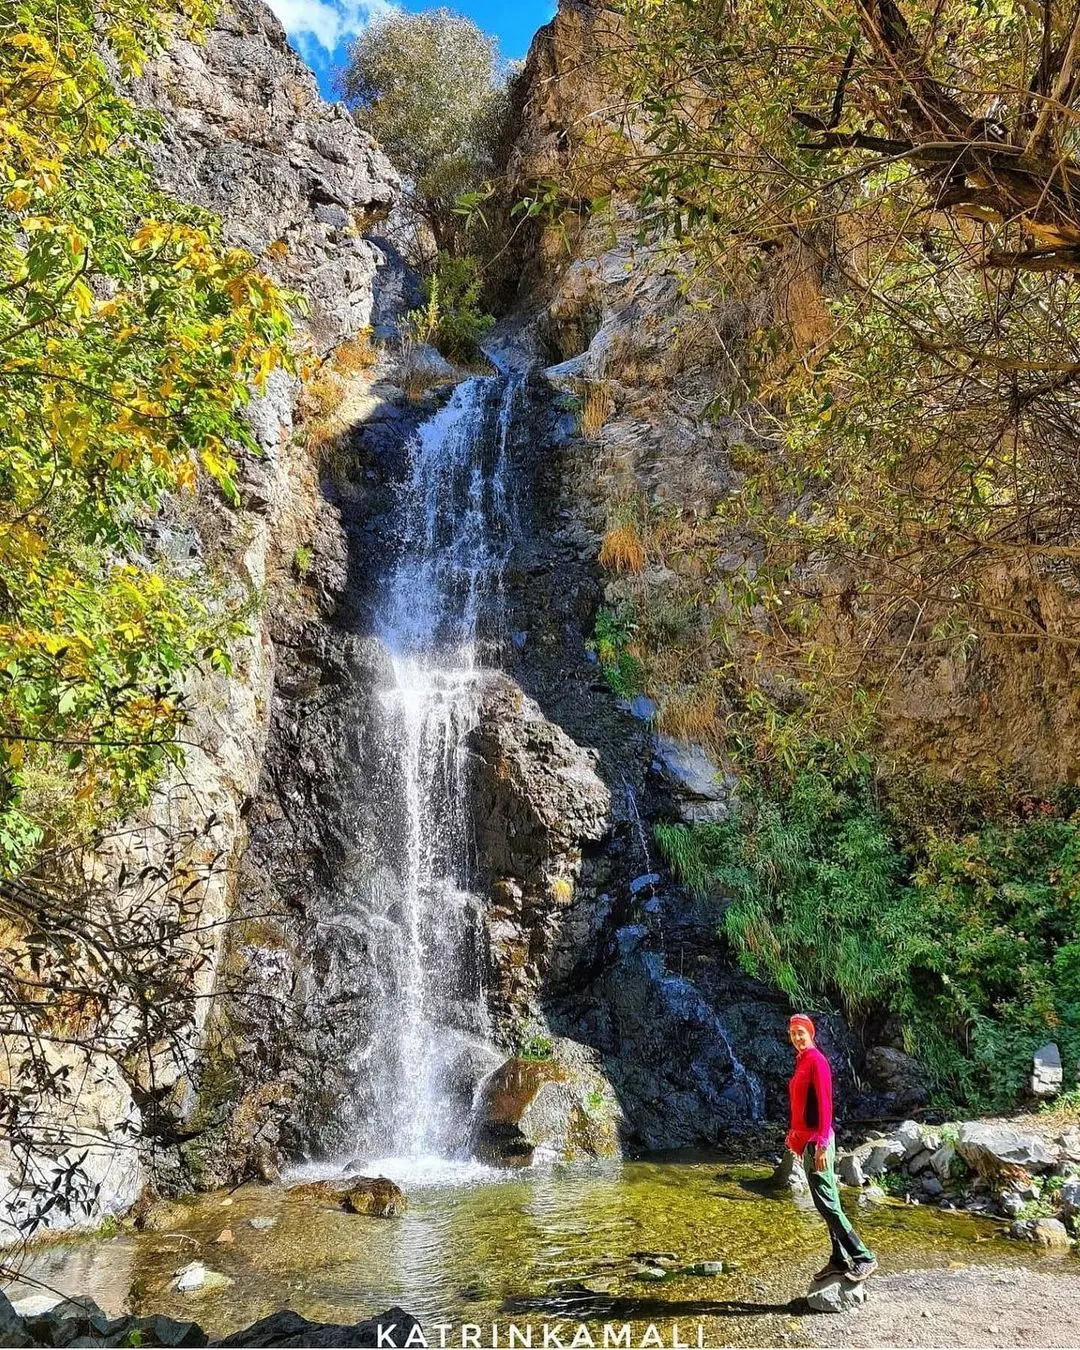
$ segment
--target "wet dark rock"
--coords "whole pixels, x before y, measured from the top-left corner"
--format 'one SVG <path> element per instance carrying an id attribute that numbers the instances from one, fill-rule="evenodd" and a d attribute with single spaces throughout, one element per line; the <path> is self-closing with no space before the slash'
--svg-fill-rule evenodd
<path id="1" fill-rule="evenodd" d="M 0 1347 L 11 1348 L 11 1350 L 18 1350 L 33 1343 L 29 1333 L 26 1329 L 23 1319 L 19 1317 L 4 1293 L 0 1290 Z"/>
<path id="2" fill-rule="evenodd" d="M 866 1052 L 866 1072 L 868 1080 L 875 1089 L 891 1097 L 897 1111 L 908 1111 L 924 1105 L 929 1099 L 929 1090 L 924 1071 L 918 1060 L 899 1049 L 879 1044 Z"/>
<path id="3" fill-rule="evenodd" d="M 342 1199 L 343 1206 L 352 1213 L 370 1215 L 378 1217 L 396 1217 L 404 1214 L 408 1207 L 408 1201 L 404 1192 L 393 1182 L 386 1178 L 357 1177 L 352 1180 Z"/>
<path id="4" fill-rule="evenodd" d="M 653 737 L 653 770 L 665 781 L 671 792 L 680 818 L 689 824 L 718 823 L 731 815 L 737 781 L 733 775 L 724 772 L 709 756 L 701 746 L 662 735 Z"/>
<path id="5" fill-rule="evenodd" d="M 408 1206 L 407 1196 L 394 1182 L 384 1177 L 373 1178 L 354 1175 L 342 1178 L 300 1183 L 289 1187 L 289 1195 L 297 1199 L 318 1201 L 346 1209 L 353 1213 L 372 1215 L 378 1217 L 395 1217 L 404 1213 Z"/>
<path id="6" fill-rule="evenodd" d="M 109 1318 L 91 1298 L 82 1298 L 56 1301 L 52 1307 L 30 1316 L 17 1316 L 9 1303 L 0 1294 L 0 1346 L 36 1346 L 63 1347 L 78 1345 L 92 1345 L 104 1347 L 140 1345 L 154 1347 L 197 1347 L 206 1345 L 208 1337 L 196 1323 L 161 1316 Z"/>

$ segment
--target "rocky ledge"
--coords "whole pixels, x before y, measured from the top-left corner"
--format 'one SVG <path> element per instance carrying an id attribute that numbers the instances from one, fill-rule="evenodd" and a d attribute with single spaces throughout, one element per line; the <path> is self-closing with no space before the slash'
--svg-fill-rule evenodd
<path id="1" fill-rule="evenodd" d="M 918 1203 L 968 1211 L 1011 1221 L 1010 1234 L 1046 1247 L 1068 1249 L 1080 1233 L 1080 1125 L 1074 1124 L 1054 1134 L 1024 1122 L 974 1121 L 927 1125 L 909 1119 L 888 1133 L 876 1132 L 855 1148 L 838 1156 L 837 1171 L 841 1183 L 872 1194 L 877 1190 Z"/>

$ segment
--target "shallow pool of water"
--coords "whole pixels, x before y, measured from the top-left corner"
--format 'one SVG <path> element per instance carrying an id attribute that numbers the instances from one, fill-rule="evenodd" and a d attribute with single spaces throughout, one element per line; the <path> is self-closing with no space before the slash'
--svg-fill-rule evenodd
<path id="1" fill-rule="evenodd" d="M 438 1173 L 414 1175 L 408 1214 L 395 1220 L 360 1217 L 276 1187 L 244 1187 L 232 1194 L 207 1195 L 177 1210 L 165 1231 L 67 1239 L 32 1252 L 23 1264 L 24 1283 L 8 1290 L 13 1299 L 43 1284 L 66 1294 L 87 1293 L 110 1313 L 157 1311 L 195 1320 L 219 1335 L 285 1306 L 320 1321 L 354 1322 L 397 1303 L 425 1322 L 475 1323 L 486 1328 L 480 1345 L 490 1345 L 489 1328 L 514 1324 L 631 1322 L 637 1338 L 649 1322 L 665 1328 L 666 1345 L 675 1321 L 692 1344 L 702 1323 L 706 1345 L 774 1343 L 789 1300 L 805 1292 L 807 1277 L 827 1256 L 824 1227 L 809 1204 L 768 1188 L 769 1168 L 683 1157 L 471 1177 L 455 1185 Z M 999 1225 L 970 1216 L 899 1204 L 862 1208 L 848 1192 L 849 1212 L 887 1271 L 965 1264 L 1038 1262 L 1030 1246 L 1001 1239 Z M 674 1252 L 685 1264 L 718 1260 L 736 1268 L 718 1277 L 673 1276 L 652 1285 L 633 1272 L 634 1252 Z M 197 1258 L 235 1281 L 226 1288 L 180 1294 L 172 1286 L 176 1270 Z M 1075 1271 L 1075 1257 L 1047 1258 L 1049 1263 Z M 216 1241 L 226 1227 L 235 1238 L 229 1246 Z M 252 1227 L 251 1219 L 274 1219 L 272 1227 Z"/>

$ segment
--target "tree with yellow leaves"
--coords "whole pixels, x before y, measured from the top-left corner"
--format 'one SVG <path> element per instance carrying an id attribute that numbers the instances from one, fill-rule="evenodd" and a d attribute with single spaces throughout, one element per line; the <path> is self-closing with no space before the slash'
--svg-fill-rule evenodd
<path id="1" fill-rule="evenodd" d="M 144 798 L 164 760 L 180 757 L 176 737 L 184 719 L 182 680 L 198 666 L 228 669 L 228 642 L 240 626 L 235 613 L 215 599 L 203 569 L 186 576 L 155 550 L 146 527 L 168 496 L 191 492 L 200 471 L 235 501 L 233 446 L 254 446 L 240 410 L 276 365 L 288 362 L 286 300 L 246 252 L 223 247 L 214 219 L 157 191 L 143 146 L 156 135 L 156 121 L 118 93 L 106 59 L 124 80 L 133 76 L 174 31 L 198 35 L 213 14 L 207 0 L 23 0 L 0 16 L 0 882 L 23 870 L 49 830 L 49 821 L 33 811 L 27 785 L 60 773 L 101 819 Z"/>

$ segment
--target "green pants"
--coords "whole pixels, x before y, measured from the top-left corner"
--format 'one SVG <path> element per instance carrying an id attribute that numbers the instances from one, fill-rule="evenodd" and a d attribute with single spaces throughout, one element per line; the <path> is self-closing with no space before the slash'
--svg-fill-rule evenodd
<path id="1" fill-rule="evenodd" d="M 832 1247 L 831 1262 L 840 1266 L 849 1265 L 856 1261 L 872 1259 L 873 1254 L 860 1239 L 845 1215 L 841 1205 L 834 1166 L 835 1156 L 835 1142 L 831 1138 L 826 1153 L 825 1171 L 815 1172 L 815 1146 L 811 1143 L 804 1151 L 802 1160 L 814 1205 L 828 1227 Z"/>

